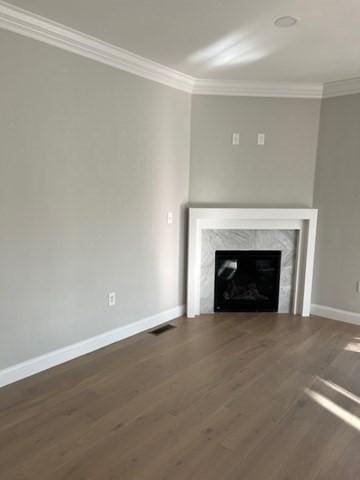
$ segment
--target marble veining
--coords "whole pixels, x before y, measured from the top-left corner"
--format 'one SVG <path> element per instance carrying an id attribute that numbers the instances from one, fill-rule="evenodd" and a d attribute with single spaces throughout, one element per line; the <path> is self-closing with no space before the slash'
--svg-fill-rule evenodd
<path id="1" fill-rule="evenodd" d="M 214 287 L 215 265 L 215 254 L 216 250 L 279 250 L 282 252 L 281 261 L 281 267 L 279 301 L 279 313 L 289 313 L 291 310 L 293 299 L 296 254 L 297 244 L 297 232 L 294 230 L 241 230 L 219 229 L 202 230 L 202 239 L 200 293 L 200 313 L 214 313 Z"/>

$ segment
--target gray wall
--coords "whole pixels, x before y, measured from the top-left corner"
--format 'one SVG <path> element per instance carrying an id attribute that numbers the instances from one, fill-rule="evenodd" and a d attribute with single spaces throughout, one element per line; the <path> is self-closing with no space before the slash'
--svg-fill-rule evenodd
<path id="1" fill-rule="evenodd" d="M 356 283 L 360 278 L 360 216 L 359 212 L 360 194 L 360 95 L 349 95 L 324 100 L 322 104 L 317 169 L 316 175 L 314 204 L 319 210 L 319 223 L 317 240 L 316 269 L 313 297 L 313 303 L 352 311 L 360 312 L 360 294 L 356 292 Z"/>
<path id="2" fill-rule="evenodd" d="M 192 121 L 190 199 L 193 205 L 219 205 L 312 206 L 313 190 L 320 108 L 320 100 L 207 96 L 194 96 L 192 103 Z M 256 145 L 257 133 L 266 133 L 266 144 L 262 147 Z M 240 132 L 240 146 L 230 145 L 233 132 Z"/>
<path id="3" fill-rule="evenodd" d="M 189 95 L 22 37 L 0 30 L 0 133 L 0 256 L 0 369 L 38 355 L 184 303 L 184 207 L 188 199 L 191 99 Z M 117 292 L 117 306 L 107 307 L 107 294 L 112 291 Z M 168 209 L 174 212 L 174 224 L 168 227 L 166 217 Z"/>
<path id="4" fill-rule="evenodd" d="M 186 94 L 23 37 L 0 30 L 0 153 L 0 369 L 179 305 L 184 302 L 185 208 L 189 199 L 193 205 L 312 206 L 320 108 L 320 100 L 200 96 L 191 97 Z M 314 302 L 355 311 L 360 311 L 360 295 L 355 293 L 355 282 L 360 279 L 360 231 L 356 207 L 359 202 L 359 141 L 360 94 L 323 101 L 314 204 L 320 209 Z M 107 294 L 112 291 L 117 292 L 117 306 L 107 307 Z M 266 146 L 256 146 L 256 134 L 266 132 Z M 240 146 L 231 146 L 232 132 L 240 132 Z M 166 225 L 167 211 L 174 211 L 174 225 Z M 192 160 L 190 165 L 190 135 Z"/>

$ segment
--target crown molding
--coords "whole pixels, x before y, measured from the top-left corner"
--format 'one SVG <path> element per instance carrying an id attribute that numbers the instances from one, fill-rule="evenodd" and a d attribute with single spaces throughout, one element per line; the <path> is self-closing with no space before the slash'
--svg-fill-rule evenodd
<path id="1" fill-rule="evenodd" d="M 203 95 L 219 95 L 240 96 L 263 97 L 310 98 L 322 98 L 323 86 L 321 83 L 303 83 L 281 82 L 233 82 L 218 80 L 207 80 L 196 80 L 193 91 L 194 94 Z"/>
<path id="2" fill-rule="evenodd" d="M 0 28 L 2 28 L 85 57 L 165 85 L 190 93 L 192 92 L 195 78 L 125 50 L 78 31 L 0 0 Z"/>
<path id="3" fill-rule="evenodd" d="M 110 66 L 188 93 L 200 95 L 216 95 L 289 98 L 327 98 L 349 94 L 360 93 L 360 78 L 327 83 L 255 82 L 248 82 L 205 79 L 198 79 L 101 40 L 8 3 L 0 0 L 0 28 L 8 30 Z"/>
<path id="4" fill-rule="evenodd" d="M 360 78 L 354 78 L 350 79 L 332 82 L 326 83 L 324 85 L 324 91 L 323 98 L 328 98 L 347 95 L 355 94 L 360 93 Z"/>

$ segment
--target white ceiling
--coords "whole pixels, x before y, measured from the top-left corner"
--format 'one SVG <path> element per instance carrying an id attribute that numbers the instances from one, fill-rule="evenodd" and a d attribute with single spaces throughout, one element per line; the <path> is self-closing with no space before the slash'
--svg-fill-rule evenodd
<path id="1" fill-rule="evenodd" d="M 71 27 L 198 78 L 246 81 L 328 82 L 360 76 L 360 0 L 106 0 L 9 0 L 13 4 Z M 295 27 L 288 29 L 278 29 L 273 24 L 274 19 L 284 15 L 291 15 L 301 19 Z"/>

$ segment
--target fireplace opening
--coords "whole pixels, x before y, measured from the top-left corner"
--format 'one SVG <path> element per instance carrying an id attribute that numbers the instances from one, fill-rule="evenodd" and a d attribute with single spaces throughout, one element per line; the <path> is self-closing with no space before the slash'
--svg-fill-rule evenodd
<path id="1" fill-rule="evenodd" d="M 215 284 L 214 307 L 215 312 L 278 312 L 281 259 L 281 251 L 215 251 Z"/>

